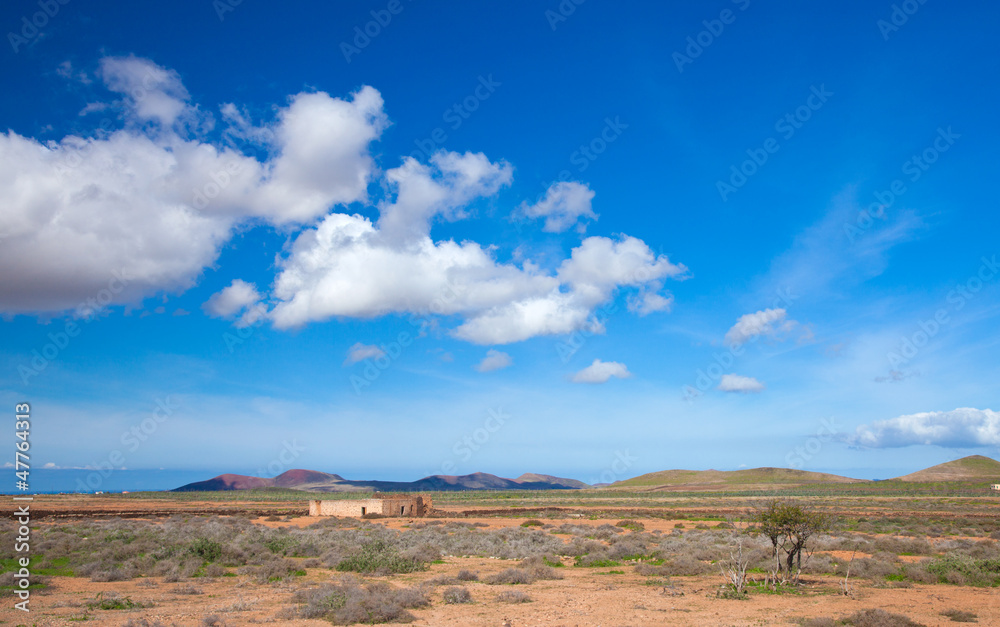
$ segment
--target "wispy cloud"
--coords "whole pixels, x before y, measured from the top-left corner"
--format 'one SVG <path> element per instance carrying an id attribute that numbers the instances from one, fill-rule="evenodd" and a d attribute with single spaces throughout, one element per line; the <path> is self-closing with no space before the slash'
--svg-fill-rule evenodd
<path id="1" fill-rule="evenodd" d="M 741 345 L 762 335 L 774 336 L 781 332 L 789 331 L 797 325 L 796 321 L 787 319 L 787 313 L 785 309 L 778 308 L 763 310 L 741 316 L 730 330 L 726 333 L 725 340 L 728 345 Z"/>
<path id="2" fill-rule="evenodd" d="M 386 354 L 382 349 L 374 345 L 368 345 L 358 342 L 351 346 L 348 351 L 348 355 L 343 365 L 350 365 L 366 359 L 372 359 L 382 357 Z"/>
<path id="3" fill-rule="evenodd" d="M 739 393 L 756 393 L 761 391 L 765 388 L 764 384 L 752 377 L 733 374 L 724 374 L 721 378 L 720 382 L 717 388 L 721 391 Z"/>

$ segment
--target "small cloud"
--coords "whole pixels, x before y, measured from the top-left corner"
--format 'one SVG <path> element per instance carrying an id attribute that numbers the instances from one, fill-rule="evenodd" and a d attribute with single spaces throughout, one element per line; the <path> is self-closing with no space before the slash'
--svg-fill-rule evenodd
<path id="1" fill-rule="evenodd" d="M 624 364 L 617 362 L 603 362 L 599 359 L 595 359 L 591 365 L 579 371 L 572 376 L 571 380 L 575 383 L 588 383 L 592 384 L 605 383 L 612 377 L 619 378 L 630 378 L 632 375 Z"/>
<path id="2" fill-rule="evenodd" d="M 726 333 L 725 340 L 727 344 L 739 346 L 762 335 L 773 336 L 781 332 L 789 331 L 797 325 L 796 321 L 786 319 L 786 310 L 779 308 L 763 310 L 741 316 L 730 330 Z"/>
<path id="3" fill-rule="evenodd" d="M 366 359 L 371 359 L 385 356 L 386 354 L 382 349 L 374 345 L 366 345 L 359 342 L 349 348 L 347 357 L 343 363 L 344 366 L 350 365 Z"/>
<path id="4" fill-rule="evenodd" d="M 161 306 L 159 306 L 154 309 L 154 313 L 158 314 L 162 314 L 165 313 L 165 307 Z"/>
<path id="5" fill-rule="evenodd" d="M 445 352 L 441 354 L 440 353 L 439 359 L 440 359 L 445 362 L 452 362 L 454 361 L 454 357 L 452 353 L 450 352 Z"/>
<path id="6" fill-rule="evenodd" d="M 179 316 L 185 316 L 190 315 L 190 312 L 182 308 L 178 308 L 178 309 L 174 311 L 172 315 L 176 317 Z"/>
<path id="7" fill-rule="evenodd" d="M 44 468 L 52 469 L 57 468 L 56 464 L 52 462 L 48 462 L 43 465 L 43 469 Z"/>
<path id="8" fill-rule="evenodd" d="M 517 213 L 530 218 L 536 218 L 545 217 L 543 231 L 550 232 L 562 232 L 576 224 L 579 218 L 596 220 L 599 216 L 592 211 L 591 202 L 595 194 L 586 184 L 572 181 L 562 181 L 552 185 L 548 188 L 544 197 L 533 205 L 528 205 L 526 201 L 518 207 Z M 581 223 L 577 229 L 581 232 L 585 231 L 585 224 Z"/>
<path id="9" fill-rule="evenodd" d="M 931 445 L 958 448 L 969 448 L 1000 445 L 1000 413 L 988 409 L 958 408 L 950 411 L 926 412 L 899 416 L 891 419 L 874 421 L 870 426 L 862 425 L 857 428 L 855 433 L 844 438 L 853 446 L 876 448 L 895 448 L 916 445 Z"/>
<path id="10" fill-rule="evenodd" d="M 755 378 L 732 374 L 724 374 L 721 379 L 717 389 L 724 392 L 741 393 L 757 393 L 765 389 L 765 385 Z"/>
<path id="11" fill-rule="evenodd" d="M 245 309 L 249 309 L 260 300 L 260 296 L 254 284 L 248 283 L 240 279 L 235 279 L 231 284 L 219 292 L 213 295 L 202 305 L 202 309 L 210 316 L 220 318 L 232 318 Z"/>
<path id="12" fill-rule="evenodd" d="M 474 367 L 477 371 L 485 373 L 505 368 L 511 366 L 513 362 L 509 354 L 497 350 L 489 349 L 486 356 L 479 364 Z"/>

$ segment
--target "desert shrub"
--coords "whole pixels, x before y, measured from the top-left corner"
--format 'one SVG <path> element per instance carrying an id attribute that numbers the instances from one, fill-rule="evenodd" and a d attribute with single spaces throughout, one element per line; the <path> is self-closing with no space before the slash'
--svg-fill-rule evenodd
<path id="1" fill-rule="evenodd" d="M 530 519 L 521 523 L 520 527 L 540 527 L 545 526 L 543 522 L 536 519 Z"/>
<path id="2" fill-rule="evenodd" d="M 869 609 L 862 610 L 841 619 L 842 623 L 856 627 L 924 627 L 919 623 L 915 622 L 903 615 L 888 612 L 881 609 Z"/>
<path id="3" fill-rule="evenodd" d="M 667 570 L 666 574 L 674 576 L 692 576 L 714 572 L 713 568 L 710 565 L 686 555 L 679 555 L 665 561 L 664 566 Z"/>
<path id="4" fill-rule="evenodd" d="M 443 599 L 446 604 L 457 604 L 472 603 L 472 598 L 471 593 L 464 587 L 453 586 L 445 589 L 443 593 Z"/>
<path id="5" fill-rule="evenodd" d="M 667 566 L 650 564 L 648 563 L 640 563 L 635 566 L 635 572 L 641 576 L 645 576 L 668 577 L 671 573 L 670 568 Z"/>
<path id="6" fill-rule="evenodd" d="M 604 544 L 596 540 L 574 537 L 570 543 L 564 546 L 557 552 L 563 555 L 579 557 L 594 552 L 602 551 L 606 548 Z"/>
<path id="7" fill-rule="evenodd" d="M 206 577 L 214 578 L 223 576 L 227 572 L 225 568 L 218 564 L 212 563 L 205 567 L 204 573 Z"/>
<path id="8" fill-rule="evenodd" d="M 1000 559 L 980 559 L 957 553 L 951 553 L 935 558 L 924 566 L 926 571 L 938 577 L 938 581 L 942 583 L 951 583 L 959 585 L 988 586 L 995 586 L 1000 585 Z"/>
<path id="9" fill-rule="evenodd" d="M 87 603 L 87 607 L 91 609 L 110 610 L 128 610 L 149 607 L 149 604 L 133 601 L 130 597 L 121 595 L 115 592 L 107 592 L 109 593 L 98 592 L 93 601 Z"/>
<path id="10" fill-rule="evenodd" d="M 875 550 L 888 552 L 898 555 L 904 554 L 919 555 L 929 555 L 935 553 L 932 546 L 925 538 L 907 538 L 885 537 L 878 537 L 872 543 Z"/>
<path id="11" fill-rule="evenodd" d="M 225 627 L 226 623 L 221 617 L 215 614 L 209 614 L 202 618 L 201 624 L 205 627 Z"/>
<path id="12" fill-rule="evenodd" d="M 528 570 L 517 568 L 509 568 L 484 578 L 483 582 L 493 585 L 503 585 L 530 584 L 535 580 L 532 575 Z"/>
<path id="13" fill-rule="evenodd" d="M 532 601 L 529 595 L 519 590 L 507 590 L 498 594 L 496 600 L 502 603 L 527 603 Z"/>
<path id="14" fill-rule="evenodd" d="M 187 595 L 199 595 L 203 594 L 203 590 L 191 584 L 184 584 L 179 586 L 175 587 L 171 590 L 174 594 Z"/>
<path id="15" fill-rule="evenodd" d="M 531 577 L 536 580 L 560 580 L 564 578 L 564 575 L 557 569 L 547 565 L 535 565 L 528 568 L 528 571 Z"/>
<path id="16" fill-rule="evenodd" d="M 615 526 L 619 527 L 633 531 L 642 531 L 646 528 L 643 523 L 635 520 L 628 519 L 617 522 Z"/>
<path id="17" fill-rule="evenodd" d="M 478 581 L 479 577 L 477 572 L 474 572 L 466 569 L 462 569 L 457 573 L 456 578 L 460 581 Z"/>
<path id="18" fill-rule="evenodd" d="M 152 621 L 144 618 L 130 618 L 122 627 L 166 627 L 166 625 L 160 621 L 156 620 Z"/>
<path id="19" fill-rule="evenodd" d="M 409 558 L 413 559 L 419 562 L 432 562 L 440 559 L 442 556 L 440 549 L 433 545 L 425 542 L 407 549 L 403 552 L 403 556 Z"/>
<path id="20" fill-rule="evenodd" d="M 392 622 L 400 623 L 413 622 L 414 616 L 406 609 L 427 606 L 430 602 L 425 592 L 418 588 L 394 588 L 384 583 L 378 582 L 362 587 L 356 580 L 347 579 L 338 584 L 326 585 L 296 594 L 296 601 L 304 605 L 299 612 L 303 618 L 322 618 L 338 625 L 347 625 L 359 623 L 376 624 Z"/>
<path id="21" fill-rule="evenodd" d="M 832 618 L 826 617 L 815 617 L 817 618 L 800 619 L 797 623 L 803 627 L 836 627 L 842 624 Z"/>
<path id="22" fill-rule="evenodd" d="M 861 578 L 874 579 L 883 579 L 887 576 L 899 572 L 900 566 L 897 556 L 887 553 L 877 553 L 870 558 L 855 559 L 851 567 L 851 575 Z"/>
<path id="23" fill-rule="evenodd" d="M 978 622 L 978 616 L 974 613 L 968 611 L 953 609 L 941 612 L 941 615 L 949 618 L 952 622 L 973 623 Z"/>
<path id="24" fill-rule="evenodd" d="M 218 542 L 205 538 L 198 538 L 191 544 L 190 551 L 194 554 L 201 558 L 206 562 L 216 562 L 222 555 L 222 545 Z"/>
<path id="25" fill-rule="evenodd" d="M 336 567 L 338 571 L 349 571 L 379 575 L 414 572 L 425 569 L 425 564 L 415 558 L 401 555 L 397 549 L 383 540 L 374 540 L 362 545 L 357 552 L 338 563 Z"/>

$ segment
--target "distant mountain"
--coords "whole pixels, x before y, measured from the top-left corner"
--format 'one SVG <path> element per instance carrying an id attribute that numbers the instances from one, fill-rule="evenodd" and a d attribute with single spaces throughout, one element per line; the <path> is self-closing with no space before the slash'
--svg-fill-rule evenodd
<path id="1" fill-rule="evenodd" d="M 929 482 L 952 481 L 983 482 L 1000 483 L 1000 462 L 991 458 L 979 455 L 975 455 L 944 463 L 896 478 L 897 481 L 912 482 Z"/>
<path id="2" fill-rule="evenodd" d="M 576 480 L 531 473 L 527 473 L 516 479 L 508 479 L 485 473 L 476 473 L 460 476 L 434 475 L 411 482 L 348 480 L 338 475 L 309 470 L 295 469 L 283 473 L 272 479 L 233 474 L 226 474 L 207 480 L 184 485 L 172 491 L 220 491 L 254 489 L 277 487 L 317 492 L 381 491 L 388 492 L 487 490 L 538 490 L 579 489 L 591 487 L 584 483 Z"/>
<path id="3" fill-rule="evenodd" d="M 555 485 L 561 485 L 567 488 L 576 489 L 581 489 L 593 487 L 581 481 L 556 477 L 551 475 L 532 473 L 526 473 L 514 480 L 523 483 L 529 482 L 538 483 L 547 483 Z"/>
<path id="4" fill-rule="evenodd" d="M 707 470 L 703 471 L 683 470 L 669 470 L 650 473 L 611 484 L 609 488 L 639 488 L 657 490 L 687 490 L 766 489 L 774 486 L 791 487 L 802 485 L 820 483 L 859 483 L 868 481 L 829 474 L 792 469 L 766 467 L 731 471 Z"/>

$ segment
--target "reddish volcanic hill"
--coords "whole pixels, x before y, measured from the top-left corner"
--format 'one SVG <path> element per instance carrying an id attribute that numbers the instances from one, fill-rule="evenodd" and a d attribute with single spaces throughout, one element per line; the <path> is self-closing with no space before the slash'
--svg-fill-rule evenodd
<path id="1" fill-rule="evenodd" d="M 343 481 L 342 477 L 338 475 L 315 471 L 300 469 L 295 469 L 284 472 L 273 479 L 273 485 L 277 487 L 287 487 L 292 488 L 306 484 L 323 483 L 334 481 Z"/>
<path id="2" fill-rule="evenodd" d="M 242 490 L 269 487 L 273 486 L 273 480 L 257 477 L 234 474 L 223 474 L 208 480 L 185 486 L 186 490 L 212 491 Z"/>

